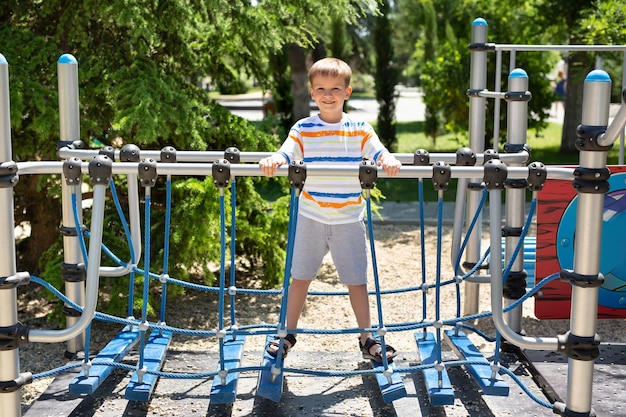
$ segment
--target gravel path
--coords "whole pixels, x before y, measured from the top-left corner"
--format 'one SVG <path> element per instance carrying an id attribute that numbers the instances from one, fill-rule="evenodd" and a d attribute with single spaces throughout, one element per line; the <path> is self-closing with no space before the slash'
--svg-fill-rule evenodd
<path id="1" fill-rule="evenodd" d="M 419 228 L 413 225 L 399 225 L 377 224 L 374 228 L 379 277 L 383 289 L 411 287 L 421 283 Z M 316 358 L 324 358 L 325 363 L 336 354 L 337 369 L 352 369 L 360 362 L 355 335 L 302 335 L 285 365 L 300 364 L 304 367 Z M 169 301 L 167 324 L 183 328 L 215 329 L 217 325 L 217 300 L 215 294 L 188 291 L 183 298 Z M 384 403 L 372 403 L 371 388 L 360 378 L 356 381 L 332 381 L 326 390 L 333 390 L 343 386 L 335 405 L 335 412 L 326 414 L 309 410 L 308 415 L 348 415 L 371 416 L 401 415 L 397 404 L 394 414 L 384 414 L 390 410 Z M 300 326 L 306 328 L 339 328 L 356 327 L 347 297 L 327 297 L 311 296 L 303 312 Z M 186 362 L 187 354 L 195 352 L 215 358 L 216 344 L 213 340 L 174 336 L 165 367 L 190 367 L 193 372 L 215 370 L 197 359 Z M 240 295 L 238 299 L 238 324 L 274 323 L 278 321 L 280 300 L 278 296 Z M 63 356 L 65 344 L 30 344 L 20 350 L 21 369 L 35 374 L 65 364 Z M 385 323 L 411 322 L 422 320 L 422 294 L 413 292 L 384 296 L 382 301 Z M 33 328 L 46 327 L 45 318 L 54 305 L 41 299 L 32 285 L 26 290 L 20 290 L 19 319 Z M 539 321 L 534 318 L 532 300 L 524 308 L 523 327 L 528 335 L 552 337 L 569 329 L 566 321 Z M 192 392 L 191 388 L 168 394 L 158 394 L 160 405 L 151 404 L 138 414 L 128 413 L 122 415 L 190 415 L 190 408 L 177 407 L 177 400 Z M 405 365 L 418 363 L 413 332 L 390 333 L 386 340 L 402 353 L 397 360 Z M 336 291 L 342 289 L 330 260 L 323 266 L 319 279 L 311 286 L 313 291 Z M 625 343 L 624 320 L 599 321 L 598 332 L 604 340 Z M 239 402 L 223 413 L 230 416 L 242 415 L 254 394 L 254 378 L 249 376 L 243 379 Z M 96 323 L 92 332 L 92 350 L 98 350 L 120 330 L 120 325 Z M 23 388 L 22 404 L 24 414 L 51 382 L 53 378 L 44 378 Z M 429 227 L 426 238 L 427 270 L 428 282 L 433 282 L 436 269 L 436 228 Z M 450 286 L 442 290 L 440 312 L 442 318 L 453 318 L 456 313 L 456 298 Z M 447 225 L 444 229 L 442 272 L 444 279 L 452 277 L 449 259 L 451 240 L 451 230 Z M 247 338 L 245 351 L 258 365 L 264 338 L 257 336 Z M 453 416 L 480 415 L 469 413 L 467 404 L 460 403 L 442 413 L 425 415 Z M 88 415 L 113 416 L 114 407 L 106 401 L 99 401 L 92 406 L 98 411 Z M 494 345 L 474 335 L 470 335 L 475 345 L 483 352 L 493 352 Z M 489 288 L 482 286 L 479 311 L 489 311 Z M 491 321 L 486 319 L 476 323 L 477 327 L 491 335 L 495 333 Z M 435 312 L 434 300 L 435 291 L 428 292 L 428 319 L 433 319 Z M 293 377 L 287 380 L 295 392 L 298 385 L 307 386 L 311 380 Z M 283 402 L 298 404 L 298 394 L 285 397 Z M 375 297 L 370 297 L 372 316 L 376 318 Z M 266 415 L 256 405 L 254 415 Z M 205 415 L 206 408 L 199 407 L 198 415 Z M 220 415 L 218 409 L 206 415 Z M 368 391 L 355 394 L 359 389 Z"/>

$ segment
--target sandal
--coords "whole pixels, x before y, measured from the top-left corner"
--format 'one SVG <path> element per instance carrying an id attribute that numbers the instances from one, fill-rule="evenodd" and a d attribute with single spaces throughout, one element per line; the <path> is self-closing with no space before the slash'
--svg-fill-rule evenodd
<path id="1" fill-rule="evenodd" d="M 287 334 L 284 339 L 282 349 L 282 357 L 283 359 L 287 357 L 287 355 L 291 349 L 296 343 L 296 338 L 294 334 Z M 280 347 L 280 338 L 276 337 L 275 339 L 269 342 L 266 348 L 266 351 L 271 357 L 276 358 Z"/>
<path id="2" fill-rule="evenodd" d="M 378 363 L 383 363 L 382 352 L 382 346 L 380 341 L 374 338 L 368 337 L 364 345 L 362 344 L 359 337 L 359 347 L 362 353 L 364 359 L 372 360 Z M 393 347 L 386 343 L 386 352 L 391 355 L 388 355 L 387 358 L 388 363 L 393 363 L 393 359 L 398 355 L 397 351 Z M 370 349 L 374 346 L 378 346 L 378 347 L 374 355 L 370 354 Z"/>

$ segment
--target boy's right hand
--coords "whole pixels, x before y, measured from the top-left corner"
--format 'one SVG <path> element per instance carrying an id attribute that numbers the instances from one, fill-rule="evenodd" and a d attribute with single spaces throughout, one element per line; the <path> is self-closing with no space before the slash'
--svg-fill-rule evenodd
<path id="1" fill-rule="evenodd" d="M 263 174 L 271 178 L 275 173 L 278 167 L 287 163 L 287 161 L 283 155 L 279 153 L 276 153 L 268 157 L 264 158 L 259 161 L 259 166 Z"/>

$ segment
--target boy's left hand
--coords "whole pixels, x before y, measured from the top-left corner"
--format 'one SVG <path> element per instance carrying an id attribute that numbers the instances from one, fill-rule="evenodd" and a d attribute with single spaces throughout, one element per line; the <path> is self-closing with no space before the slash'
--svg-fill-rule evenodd
<path id="1" fill-rule="evenodd" d="M 402 165 L 401 162 L 390 153 L 386 152 L 379 157 L 377 165 L 382 167 L 387 176 L 391 177 L 395 176 L 399 172 Z"/>

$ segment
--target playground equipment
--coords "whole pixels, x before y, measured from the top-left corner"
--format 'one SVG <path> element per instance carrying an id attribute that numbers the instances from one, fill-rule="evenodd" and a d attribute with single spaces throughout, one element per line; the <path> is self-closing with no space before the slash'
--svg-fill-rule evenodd
<path id="1" fill-rule="evenodd" d="M 225 188 L 235 186 L 235 177 L 261 174 L 256 163 L 265 153 L 226 152 L 142 151 L 133 146 L 99 151 L 79 149 L 77 64 L 73 57 L 64 55 L 58 61 L 60 94 L 61 144 L 59 154 L 63 161 L 13 163 L 11 152 L 8 93 L 8 64 L 0 58 L 0 134 L 0 169 L 0 208 L 5 212 L 0 223 L 0 235 L 10 236 L 0 248 L 0 341 L 0 403 L 5 417 L 20 416 L 20 387 L 34 377 L 19 370 L 18 348 L 25 343 L 67 342 L 68 356 L 88 347 L 85 333 L 93 319 L 110 319 L 125 326 L 120 333 L 94 360 L 70 365 L 84 370 L 70 385 L 70 392 L 91 394 L 115 367 L 134 373 L 126 392 L 128 400 L 149 401 L 157 377 L 184 377 L 160 371 L 171 335 L 179 333 L 217 338 L 220 362 L 217 371 L 185 375 L 189 378 L 213 378 L 211 402 L 234 402 L 239 373 L 260 372 L 257 394 L 279 402 L 286 372 L 330 376 L 333 372 L 284 368 L 282 360 L 264 357 L 258 367 L 240 367 L 246 335 L 286 336 L 283 314 L 278 325 L 224 325 L 226 293 L 232 298 L 246 291 L 224 281 L 225 250 L 222 251 L 220 287 L 211 289 L 219 293 L 219 329 L 193 331 L 167 326 L 164 322 L 150 323 L 143 308 L 141 318 L 111 318 L 95 311 L 99 277 L 144 273 L 144 293 L 151 278 L 164 284 L 183 284 L 165 274 L 150 273 L 150 253 L 144 253 L 144 269 L 137 267 L 142 254 L 138 182 L 145 192 L 145 243 L 149 238 L 151 188 L 158 176 L 195 175 L 212 177 L 221 194 L 221 240 L 225 243 Z M 469 212 L 464 242 L 461 222 L 455 220 L 452 257 L 457 275 L 446 283 L 437 272 L 435 284 L 423 282 L 416 292 L 434 288 L 437 298 L 442 284 L 477 286 L 488 281 L 492 289 L 492 316 L 499 334 L 497 341 L 524 349 L 557 351 L 568 355 L 568 385 L 566 402 L 550 403 L 534 398 L 538 404 L 564 416 L 593 416 L 591 398 L 594 361 L 599 354 L 596 320 L 599 287 L 603 279 L 599 272 L 602 211 L 611 172 L 606 167 L 606 153 L 626 124 L 626 110 L 623 106 L 609 128 L 610 79 L 604 71 L 594 71 L 586 77 L 583 116 L 579 132 L 580 166 L 573 168 L 547 167 L 537 162 L 529 163 L 525 140 L 529 77 L 519 68 L 509 74 L 509 91 L 503 93 L 487 91 L 484 80 L 487 48 L 487 24 L 480 18 L 473 23 L 472 78 L 470 89 L 470 138 L 484 137 L 484 101 L 495 96 L 508 101 L 509 136 L 505 155 L 489 150 L 463 148 L 455 154 L 429 154 L 425 151 L 397 155 L 404 165 L 398 177 L 419 179 L 432 179 L 443 205 L 443 194 L 452 178 L 459 181 L 457 201 L 465 201 L 466 188 L 480 188 L 480 192 L 469 192 L 467 206 L 459 205 L 458 218 Z M 12 189 L 19 175 L 63 173 L 64 276 L 74 277 L 62 298 L 71 317 L 65 330 L 28 329 L 17 322 L 16 287 L 32 280 L 44 285 L 45 281 L 16 270 L 15 261 Z M 521 335 L 521 303 L 541 286 L 527 293 L 521 248 L 531 216 L 524 216 L 525 194 L 528 188 L 535 196 L 547 179 L 572 180 L 578 195 L 573 269 L 560 271 L 560 276 L 572 285 L 572 308 L 570 332 L 554 338 Z M 376 285 L 379 324 L 371 328 L 383 342 L 387 332 L 414 331 L 423 364 L 402 369 L 385 362 L 367 370 L 340 373 L 376 375 L 384 400 L 390 402 L 406 395 L 399 374 L 422 372 L 431 404 L 448 405 L 456 396 L 446 370 L 463 364 L 486 395 L 508 395 L 508 387 L 502 382 L 501 373 L 515 379 L 515 374 L 499 364 L 497 351 L 492 361 L 487 360 L 466 337 L 460 324 L 483 315 L 446 318 L 410 323 L 385 323 L 380 301 L 381 289 Z M 105 196 L 113 173 L 128 176 L 131 261 L 114 268 L 100 266 Z M 289 175 L 292 185 L 292 221 L 296 197 L 306 175 L 359 175 L 367 197 L 379 174 L 375 166 L 365 163 L 359 166 L 311 166 L 296 163 L 279 169 L 278 175 Z M 88 173 L 94 192 L 88 251 L 83 242 L 80 196 L 81 175 Z M 491 267 L 487 275 L 476 274 L 485 259 L 478 241 L 482 220 L 482 207 L 489 198 L 490 249 Z M 441 357 L 441 343 L 445 337 L 462 359 L 448 363 Z M 507 213 L 505 217 L 505 267 L 502 271 L 502 191 L 507 188 Z M 141 355 L 135 367 L 119 361 L 139 342 Z M 287 261 L 283 292 L 289 286 Z M 336 332 L 358 333 L 363 329 L 343 329 Z M 372 244 L 374 272 L 377 283 L 375 251 Z M 368 198 L 368 218 L 371 226 L 371 206 Z M 313 334 L 321 329 L 298 329 Z M 458 264 L 464 253 L 466 262 Z"/>

